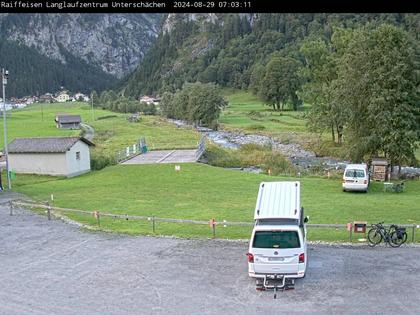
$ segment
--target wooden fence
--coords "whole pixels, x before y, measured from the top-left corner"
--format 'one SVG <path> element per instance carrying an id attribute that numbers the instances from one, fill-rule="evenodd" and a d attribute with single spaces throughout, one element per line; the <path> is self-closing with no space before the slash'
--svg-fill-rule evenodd
<path id="1" fill-rule="evenodd" d="M 95 211 L 89 211 L 76 209 L 57 207 L 51 206 L 48 202 L 41 204 L 26 200 L 9 201 L 10 215 L 13 215 L 14 209 L 19 207 L 37 209 L 45 209 L 48 220 L 58 213 L 72 213 L 90 216 L 96 219 L 99 228 L 101 225 L 101 217 L 121 220 L 144 221 L 151 222 L 153 233 L 155 233 L 157 223 L 160 222 L 197 225 L 210 226 L 212 230 L 213 239 L 216 237 L 216 230 L 217 226 L 227 227 L 228 226 L 234 226 L 251 227 L 255 224 L 253 222 L 221 221 L 217 221 L 211 218 L 209 221 L 185 219 L 163 218 L 152 216 L 142 216 L 123 214 L 114 214 Z M 348 231 L 349 241 L 352 242 L 353 236 L 353 225 L 349 230 L 349 224 L 306 224 L 308 229 L 343 229 Z M 414 243 L 416 239 L 416 230 L 420 228 L 420 225 L 414 224 L 398 224 L 398 226 L 407 228 L 409 236 L 408 241 Z"/>

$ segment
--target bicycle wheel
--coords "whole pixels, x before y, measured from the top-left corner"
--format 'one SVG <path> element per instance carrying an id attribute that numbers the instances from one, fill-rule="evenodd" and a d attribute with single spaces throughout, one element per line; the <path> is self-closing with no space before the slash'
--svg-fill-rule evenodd
<path id="1" fill-rule="evenodd" d="M 368 235 L 368 245 L 370 246 L 374 246 L 378 244 L 382 241 L 382 236 L 380 232 L 380 231 L 375 228 L 373 228 L 369 230 Z"/>
<path id="2" fill-rule="evenodd" d="M 406 242 L 407 238 L 407 234 L 405 231 L 404 234 L 403 233 L 402 237 L 398 238 L 398 235 L 396 231 L 393 231 L 390 237 L 390 241 L 389 244 L 393 247 L 398 247 L 402 245 L 402 244 Z"/>

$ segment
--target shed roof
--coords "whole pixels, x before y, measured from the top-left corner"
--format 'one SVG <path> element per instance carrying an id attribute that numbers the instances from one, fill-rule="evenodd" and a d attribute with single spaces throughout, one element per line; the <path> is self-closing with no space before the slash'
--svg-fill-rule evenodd
<path id="1" fill-rule="evenodd" d="M 291 182 L 262 182 L 259 189 L 254 216 L 254 220 L 267 219 L 299 219 L 300 215 L 300 182 L 296 181 Z"/>
<path id="2" fill-rule="evenodd" d="M 8 146 L 8 152 L 11 153 L 62 153 L 68 151 L 74 144 L 80 140 L 90 146 L 94 146 L 94 144 L 88 140 L 82 137 L 44 137 L 42 138 L 17 138 L 12 141 Z"/>
<path id="3" fill-rule="evenodd" d="M 387 159 L 383 158 L 373 158 L 372 161 L 372 165 L 385 166 L 389 165 L 388 164 L 388 163 Z"/>
<path id="4" fill-rule="evenodd" d="M 60 123 L 79 123 L 81 122 L 81 118 L 80 115 L 65 115 L 57 114 L 56 117 L 56 121 Z"/>

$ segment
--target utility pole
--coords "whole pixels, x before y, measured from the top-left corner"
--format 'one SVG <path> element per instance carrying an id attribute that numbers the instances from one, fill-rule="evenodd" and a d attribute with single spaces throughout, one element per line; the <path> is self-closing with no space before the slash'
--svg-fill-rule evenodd
<path id="1" fill-rule="evenodd" d="M 92 122 L 94 121 L 94 111 L 93 96 L 93 92 L 91 92 L 91 108 Z"/>
<path id="2" fill-rule="evenodd" d="M 8 149 L 7 130 L 6 109 L 6 102 L 5 87 L 7 83 L 7 79 L 9 72 L 3 68 L 2 71 L 2 80 L 3 100 L 3 112 L 4 132 L 4 153 L 6 157 L 6 165 L 7 177 L 8 187 L 9 191 L 11 189 L 11 185 L 9 168 Z"/>

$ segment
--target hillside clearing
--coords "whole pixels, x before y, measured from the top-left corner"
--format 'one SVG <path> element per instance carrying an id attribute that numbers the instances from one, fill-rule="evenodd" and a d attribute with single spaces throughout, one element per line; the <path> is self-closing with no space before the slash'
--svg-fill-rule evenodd
<path id="1" fill-rule="evenodd" d="M 141 137 L 145 137 L 148 145 L 150 149 L 195 148 L 200 136 L 194 129 L 178 128 L 174 125 L 165 121 L 158 116 L 142 116 L 140 122 L 136 123 L 129 123 L 126 118 L 128 114 L 117 113 L 97 108 L 94 109 L 94 115 L 96 120 L 92 121 L 92 113 L 89 104 L 78 102 L 67 102 L 65 103 L 39 104 L 31 105 L 23 109 L 13 110 L 9 119 L 8 117 L 8 134 L 9 142 L 17 137 L 67 136 L 71 136 L 80 134 L 80 130 L 74 130 L 60 129 L 56 128 L 54 120 L 57 113 L 66 113 L 81 116 L 83 122 L 88 124 L 95 129 L 95 135 L 93 141 L 96 146 L 94 151 L 108 154 L 113 156 L 118 150 L 122 150 L 128 145 L 136 143 Z M 2 136 L 0 142 L 0 146 L 3 146 L 4 140 Z"/>

